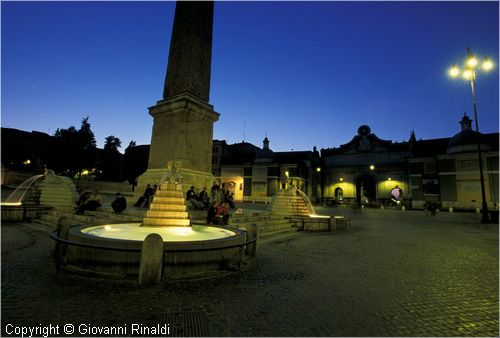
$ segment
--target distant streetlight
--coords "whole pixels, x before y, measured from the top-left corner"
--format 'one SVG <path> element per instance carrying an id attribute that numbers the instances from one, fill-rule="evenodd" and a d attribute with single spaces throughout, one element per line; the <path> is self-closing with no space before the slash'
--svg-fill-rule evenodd
<path id="1" fill-rule="evenodd" d="M 467 48 L 467 58 L 465 62 L 465 66 L 461 68 L 455 65 L 450 68 L 449 75 L 454 78 L 458 77 L 461 74 L 464 79 L 469 81 L 470 83 L 473 105 L 476 133 L 477 131 L 477 144 L 479 164 L 482 201 L 482 210 L 481 223 L 489 223 L 488 210 L 486 199 L 482 158 L 479 134 L 477 111 L 476 105 L 475 86 L 476 71 L 480 63 L 482 71 L 489 71 L 493 69 L 494 65 L 491 59 L 487 58 L 483 60 L 478 59 L 477 57 L 473 55 L 469 48 Z"/>

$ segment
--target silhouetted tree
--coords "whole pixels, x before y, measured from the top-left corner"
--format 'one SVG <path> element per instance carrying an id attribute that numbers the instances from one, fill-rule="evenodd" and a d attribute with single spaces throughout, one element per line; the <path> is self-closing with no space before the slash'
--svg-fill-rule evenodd
<path id="1" fill-rule="evenodd" d="M 73 125 L 66 129 L 58 128 L 54 134 L 56 141 L 56 151 L 53 152 L 53 156 L 48 161 L 48 165 L 57 172 L 70 176 L 80 173 L 86 168 L 91 168 L 95 166 L 96 146 L 95 138 L 90 126 L 88 115 L 87 117 L 82 119 L 81 127 L 78 131 Z"/>
<path id="2" fill-rule="evenodd" d="M 121 147 L 121 143 L 120 139 L 112 135 L 106 137 L 104 148 L 102 152 L 101 165 L 101 174 L 100 178 L 104 180 L 115 181 L 122 181 L 123 165 L 123 160 L 122 155 L 117 149 Z"/>
<path id="3" fill-rule="evenodd" d="M 95 167 L 96 151 L 96 142 L 94 134 L 91 129 L 89 121 L 89 117 L 88 116 L 82 120 L 81 126 L 78 132 L 80 145 L 82 149 L 81 168 L 79 169 L 87 168 L 91 168 Z"/>
<path id="4" fill-rule="evenodd" d="M 147 170 L 149 154 L 149 145 L 145 145 L 137 146 L 135 141 L 131 141 L 125 151 L 123 159 L 124 159 L 124 176 L 130 184 L 135 184 L 137 177 L 144 173 Z"/>

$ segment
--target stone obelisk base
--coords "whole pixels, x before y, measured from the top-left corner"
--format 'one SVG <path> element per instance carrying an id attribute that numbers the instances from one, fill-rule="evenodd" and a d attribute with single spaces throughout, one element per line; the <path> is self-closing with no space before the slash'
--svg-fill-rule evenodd
<path id="1" fill-rule="evenodd" d="M 188 93 L 183 93 L 162 101 L 158 101 L 156 105 L 149 108 L 150 115 L 154 118 L 152 137 L 147 171 L 139 177 L 135 197 L 137 198 L 143 194 L 147 184 L 154 185 L 159 183 L 163 175 L 167 170 L 167 162 L 172 161 L 181 161 L 181 166 L 179 171 L 182 177 L 181 183 L 186 190 L 193 185 L 198 191 L 204 187 L 208 189 L 213 185 L 214 179 L 211 170 L 213 134 L 213 123 L 218 120 L 219 114 L 214 111 L 213 106 Z"/>
<path id="2" fill-rule="evenodd" d="M 198 193 L 204 186 L 209 191 L 212 186 L 217 179 L 210 173 L 209 173 L 182 168 L 181 167 L 180 172 L 183 178 L 182 181 L 182 185 L 184 188 L 184 198 L 186 197 L 185 194 L 190 187 L 193 185 Z M 166 171 L 166 169 L 148 169 L 144 174 L 139 177 L 138 185 L 135 190 L 134 197 L 135 201 L 141 196 L 142 196 L 148 183 L 152 187 L 156 184 L 158 185 L 162 177 Z"/>

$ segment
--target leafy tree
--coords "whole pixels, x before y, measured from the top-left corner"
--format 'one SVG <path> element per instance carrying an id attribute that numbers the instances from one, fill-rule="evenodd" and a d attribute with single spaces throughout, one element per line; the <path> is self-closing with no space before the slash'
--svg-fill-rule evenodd
<path id="1" fill-rule="evenodd" d="M 86 118 L 82 119 L 81 126 L 78 132 L 79 141 L 79 147 L 82 152 L 80 160 L 80 174 L 82 169 L 87 168 L 91 168 L 95 167 L 96 153 L 96 142 L 94 134 L 91 130 L 90 123 L 88 122 L 89 118 L 88 115 Z"/>
<path id="2" fill-rule="evenodd" d="M 123 167 L 123 155 L 117 149 L 121 147 L 121 143 L 120 139 L 112 135 L 105 138 L 105 143 L 104 148 L 102 152 L 101 165 L 101 169 L 102 173 L 101 178 L 105 180 L 114 181 L 119 181 L 122 179 Z"/>
<path id="3" fill-rule="evenodd" d="M 54 156 L 48 160 L 49 166 L 58 172 L 73 176 L 78 173 L 81 173 L 83 169 L 95 167 L 96 149 L 96 141 L 89 122 L 89 116 L 82 119 L 81 126 L 78 131 L 73 125 L 66 129 L 62 129 L 58 128 L 54 134 L 56 141 L 56 147 L 57 151 L 53 152 Z"/>
<path id="4" fill-rule="evenodd" d="M 78 146 L 78 131 L 74 126 L 71 126 L 67 129 L 62 129 L 58 128 L 53 135 L 56 139 L 56 150 L 53 157 L 49 160 L 49 167 L 51 167 L 57 172 L 70 176 L 74 176 L 79 170 L 79 164 L 80 150 Z"/>
<path id="5" fill-rule="evenodd" d="M 146 145 L 137 146 L 135 141 L 131 141 L 125 151 L 123 159 L 124 161 L 124 178 L 126 178 L 130 184 L 135 184 L 137 177 L 144 173 L 147 170 L 149 154 L 149 145 L 145 146 Z"/>

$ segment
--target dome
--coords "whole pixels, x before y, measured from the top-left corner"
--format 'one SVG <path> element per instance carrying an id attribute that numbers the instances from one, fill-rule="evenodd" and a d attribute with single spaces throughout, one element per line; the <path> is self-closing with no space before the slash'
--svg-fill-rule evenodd
<path id="1" fill-rule="evenodd" d="M 478 141 L 481 145 L 481 150 L 491 150 L 491 146 L 487 145 L 484 140 L 483 135 L 473 130 L 472 129 L 472 121 L 464 111 L 464 115 L 459 122 L 461 126 L 461 131 L 453 136 L 450 140 L 448 144 L 447 153 L 474 152 L 478 150 L 477 147 Z"/>
<path id="2" fill-rule="evenodd" d="M 482 134 L 477 132 L 470 129 L 465 129 L 453 136 L 450 140 L 448 144 L 447 153 L 473 152 L 477 151 L 477 147 L 478 139 L 481 145 L 481 150 L 490 150 L 492 146 L 485 144 Z"/>

